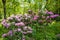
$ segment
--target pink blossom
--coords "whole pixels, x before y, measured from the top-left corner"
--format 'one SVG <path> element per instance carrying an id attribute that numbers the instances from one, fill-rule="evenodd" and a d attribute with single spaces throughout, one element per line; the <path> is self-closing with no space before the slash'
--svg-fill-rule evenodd
<path id="1" fill-rule="evenodd" d="M 6 27 L 7 28 L 9 28 L 10 24 L 11 23 L 7 23 L 5 18 L 2 22 L 2 25 Z"/>
<path id="2" fill-rule="evenodd" d="M 4 25 L 7 27 L 5 28 L 9 28 L 10 26 L 10 24 L 8 23 Z"/>
<path id="3" fill-rule="evenodd" d="M 27 30 L 27 26 L 26 26 L 22 28 L 24 29 L 22 30 Z"/>
<path id="4" fill-rule="evenodd" d="M 19 29 L 18 27 L 17 31 L 21 31 L 20 27 Z"/>
<path id="5" fill-rule="evenodd" d="M 11 29 L 8 33 L 8 35 L 12 36 L 13 33 Z"/>
<path id="6" fill-rule="evenodd" d="M 16 19 L 19 19 L 19 16 L 15 16 Z"/>
<path id="7" fill-rule="evenodd" d="M 39 16 L 34 16 L 33 20 L 37 20 Z"/>
<path id="8" fill-rule="evenodd" d="M 50 11 L 51 12 L 47 12 L 47 14 L 53 15 L 54 13 Z"/>
<path id="9" fill-rule="evenodd" d="M 19 21 L 21 21 L 21 19 L 16 19 Z"/>
<path id="10" fill-rule="evenodd" d="M 18 23 L 15 23 L 15 26 L 24 26 L 26 25 L 22 22 Z"/>
<path id="11" fill-rule="evenodd" d="M 7 35 L 8 34 L 3 34 L 2 37 L 6 37 Z"/>
<path id="12" fill-rule="evenodd" d="M 50 18 L 48 15 L 46 18 L 46 20 Z"/>
<path id="13" fill-rule="evenodd" d="M 9 23 L 6 23 L 2 25 L 5 26 L 7 28 L 11 27 L 10 26 L 10 24 Z"/>
<path id="14" fill-rule="evenodd" d="M 31 18 L 31 16 L 27 14 L 25 14 L 26 19 Z"/>
<path id="15" fill-rule="evenodd" d="M 23 34 L 27 34 L 27 32 L 22 32 Z"/>
<path id="16" fill-rule="evenodd" d="M 49 16 L 52 18 L 54 18 L 60 16 L 57 14 L 54 15 Z"/>
<path id="17" fill-rule="evenodd" d="M 5 18 L 2 22 L 2 24 L 5 24 L 6 23 L 6 19 Z"/>

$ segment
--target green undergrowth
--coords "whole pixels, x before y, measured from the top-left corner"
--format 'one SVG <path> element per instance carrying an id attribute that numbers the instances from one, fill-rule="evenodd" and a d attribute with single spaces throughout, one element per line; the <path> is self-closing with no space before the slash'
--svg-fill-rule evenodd
<path id="1" fill-rule="evenodd" d="M 26 40 L 30 40 L 28 39 L 33 40 L 57 40 L 56 37 L 57 34 L 60 34 L 60 22 L 57 22 L 55 21 L 53 22 L 47 26 L 43 26 L 38 24 L 38 23 L 28 25 L 31 26 L 33 29 L 33 33 L 28 35 L 26 35 Z M 3 40 L 2 35 L 3 33 L 8 31 L 6 28 L 5 30 L 1 24 L 0 25 L 0 40 Z"/>

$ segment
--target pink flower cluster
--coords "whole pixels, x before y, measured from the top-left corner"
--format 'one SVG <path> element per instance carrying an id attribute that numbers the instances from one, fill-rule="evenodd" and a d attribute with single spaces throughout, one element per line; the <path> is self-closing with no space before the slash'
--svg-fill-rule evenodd
<path id="1" fill-rule="evenodd" d="M 26 25 L 22 22 L 18 22 L 20 23 L 15 23 L 15 26 L 24 26 Z"/>
<path id="2" fill-rule="evenodd" d="M 6 27 L 7 28 L 9 28 L 10 27 L 10 23 L 7 23 L 5 18 L 2 22 L 2 25 Z"/>
<path id="3" fill-rule="evenodd" d="M 28 18 L 25 20 L 29 20 L 27 19 L 32 17 L 28 16 L 25 15 L 25 16 L 20 15 L 13 15 L 11 16 L 6 19 L 2 20 L 2 24 L 4 27 L 9 29 L 9 32 L 3 34 L 2 37 L 11 37 L 16 34 L 13 34 L 17 32 L 24 34 L 27 34 L 32 33 L 32 28 L 28 26 L 25 24 L 23 19 L 26 18 Z M 14 28 L 11 28 L 12 27 Z"/>
<path id="4" fill-rule="evenodd" d="M 59 16 L 58 14 L 55 14 L 51 11 L 46 10 L 46 14 L 47 14 L 49 15 L 45 18 L 47 19 L 51 18 L 55 18 Z"/>
<path id="5" fill-rule="evenodd" d="M 33 20 L 36 20 L 40 17 L 35 15 L 33 18 Z"/>
<path id="6" fill-rule="evenodd" d="M 12 36 L 13 34 L 12 30 L 9 31 L 9 32 L 2 35 L 2 37 Z"/>
<path id="7" fill-rule="evenodd" d="M 46 13 L 51 15 L 55 14 L 54 13 L 50 11 L 50 13 L 47 9 Z"/>
<path id="8" fill-rule="evenodd" d="M 50 11 L 51 12 L 47 11 L 46 10 L 46 14 L 42 15 L 33 15 L 32 17 L 32 14 L 26 14 L 22 15 L 23 14 L 16 15 L 12 15 L 6 19 L 5 18 L 2 22 L 2 25 L 7 28 L 11 29 L 8 33 L 3 34 L 2 37 L 11 36 L 13 36 L 15 32 L 19 33 L 17 32 L 24 34 L 32 33 L 32 31 L 33 31 L 31 27 L 27 26 L 31 24 L 31 23 L 35 23 L 33 22 L 37 21 L 37 23 L 42 24 L 44 24 L 48 22 L 49 24 L 52 20 L 50 19 L 55 18 L 59 16 L 58 14 L 54 14 L 54 13 Z M 25 40 L 24 37 L 23 40 Z M 28 12 L 30 13 L 30 11 Z M 47 16 L 46 17 L 46 15 L 47 15 Z M 13 28 L 11 28 L 11 27 L 12 27 Z"/>

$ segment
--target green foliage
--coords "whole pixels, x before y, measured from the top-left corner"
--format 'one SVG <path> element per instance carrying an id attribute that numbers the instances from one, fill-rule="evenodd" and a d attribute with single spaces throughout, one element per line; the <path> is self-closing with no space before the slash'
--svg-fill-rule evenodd
<path id="1" fill-rule="evenodd" d="M 38 8 L 39 9 L 43 11 L 46 9 L 47 9 L 54 12 L 55 13 L 60 13 L 59 9 L 60 9 L 59 3 L 60 5 L 59 1 L 60 2 L 59 0 L 55 1 L 57 0 L 51 0 L 53 1 L 49 0 L 16 0 L 18 1 L 14 0 L 6 0 L 6 9 L 7 17 L 14 13 L 14 14 L 19 13 L 26 13 L 28 9 L 30 9 L 37 12 Z M 3 15 L 3 7 L 2 0 L 0 0 L 0 14 Z"/>
<path id="2" fill-rule="evenodd" d="M 34 12 L 37 12 L 38 10 L 44 11 L 45 9 L 48 9 L 50 11 L 54 12 L 54 13 L 57 13 L 60 14 L 60 3 L 59 2 L 60 2 L 60 0 L 6 0 L 6 13 L 7 13 L 7 17 L 10 16 L 11 14 L 20 14 L 21 13 L 21 14 L 27 13 L 28 10 L 30 9 L 33 10 Z M 33 28 L 33 33 L 31 34 L 26 36 L 26 40 L 30 39 L 30 40 L 56 40 L 56 36 L 57 34 L 60 34 L 60 19 L 59 18 L 56 18 L 56 21 L 53 22 L 47 26 L 42 26 L 37 23 L 29 25 Z M 3 26 L 0 24 L 0 40 L 5 40 L 1 37 L 3 33 L 9 31 L 4 28 L 3 28 Z M 3 4 L 2 4 L 2 0 L 0 0 L 0 20 L 3 18 L 4 14 L 3 14 Z M 56 21 L 58 21 L 57 23 Z M 0 21 L 1 24 L 1 21 Z M 31 37 L 31 38 L 28 38 Z M 30 35 L 32 35 L 30 36 Z M 58 20 L 59 20 L 59 21 Z"/>
<path id="3" fill-rule="evenodd" d="M 47 0 L 46 8 L 49 10 L 54 12 L 55 13 L 60 13 L 58 12 L 60 7 L 59 6 L 59 0 L 54 0 L 50 1 L 52 0 Z"/>
<path id="4" fill-rule="evenodd" d="M 53 22 L 47 26 L 42 26 L 36 23 L 33 25 L 34 24 L 29 25 L 32 26 L 33 30 L 33 33 L 26 36 L 26 39 L 29 40 L 29 39 L 32 40 L 30 39 L 34 40 L 56 40 L 56 34 L 59 34 L 60 32 L 60 22 L 57 22 L 55 21 Z M 2 34 L 5 32 L 7 32 L 7 30 L 2 27 L 4 26 L 0 25 L 0 31 L 1 29 L 0 34 L 0 36 L 1 40 L 3 40 L 3 38 L 1 38 Z M 30 37 L 31 37 L 32 38 L 30 38 Z"/>

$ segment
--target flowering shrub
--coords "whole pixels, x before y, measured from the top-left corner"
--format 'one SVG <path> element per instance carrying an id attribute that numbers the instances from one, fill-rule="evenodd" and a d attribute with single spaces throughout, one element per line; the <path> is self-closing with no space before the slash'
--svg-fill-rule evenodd
<path id="1" fill-rule="evenodd" d="M 2 21 L 2 25 L 9 30 L 8 33 L 4 33 L 2 36 L 2 37 L 4 37 L 4 38 L 7 37 L 8 38 L 11 39 L 13 36 L 17 38 L 18 37 L 18 40 L 21 33 L 22 34 L 22 40 L 25 40 L 24 36 L 25 36 L 25 34 L 29 34 L 29 33 L 32 33 L 32 28 L 27 25 L 26 24 L 25 21 L 24 21 L 25 19 L 27 20 L 26 18 L 30 18 L 30 17 L 27 17 L 25 16 L 23 17 L 23 15 L 11 15 L 10 17 L 7 18 L 7 19 L 5 19 Z M 24 18 L 25 18 L 25 19 Z M 17 34 L 18 33 L 18 34 Z M 10 37 L 11 37 L 11 38 Z M 13 40 L 14 40 L 14 39 Z M 16 39 L 15 40 L 16 40 Z"/>
<path id="2" fill-rule="evenodd" d="M 46 10 L 45 13 L 40 13 L 39 16 L 40 14 L 38 22 L 43 24 L 47 24 L 52 22 L 54 19 L 55 18 L 59 16 L 58 14 L 54 14 L 53 12 Z"/>
<path id="3" fill-rule="evenodd" d="M 32 33 L 33 29 L 28 25 L 33 24 L 37 23 L 36 22 L 40 25 L 45 25 L 52 22 L 54 18 L 58 17 L 60 15 L 56 14 L 52 13 L 54 12 L 45 11 L 47 12 L 43 14 L 45 15 L 42 14 L 42 16 L 40 12 L 40 15 L 33 15 L 32 17 L 32 13 L 31 15 L 32 11 L 31 13 L 29 9 L 29 14 L 23 14 L 25 15 L 20 14 L 16 15 L 12 15 L 6 19 L 2 20 L 2 25 L 9 30 L 8 33 L 5 33 L 1 36 L 5 38 L 5 37 L 10 39 L 11 40 L 11 39 L 15 40 L 13 39 L 17 40 L 17 39 L 21 40 L 20 35 L 22 35 L 21 38 L 22 36 L 22 40 L 25 40 L 25 35 L 31 33 Z"/>

